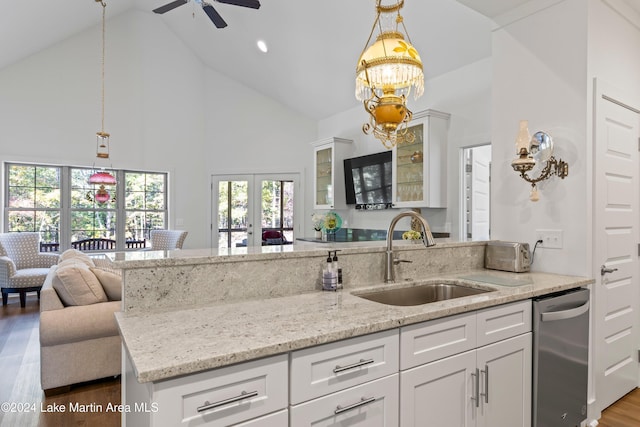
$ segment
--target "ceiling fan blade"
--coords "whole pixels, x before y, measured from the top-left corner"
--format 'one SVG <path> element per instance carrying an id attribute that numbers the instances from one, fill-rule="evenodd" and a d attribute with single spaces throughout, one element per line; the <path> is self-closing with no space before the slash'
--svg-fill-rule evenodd
<path id="1" fill-rule="evenodd" d="M 153 10 L 153 12 L 159 14 L 163 14 L 176 8 L 182 5 L 187 3 L 189 0 L 176 0 L 174 1 L 157 8 Z"/>
<path id="2" fill-rule="evenodd" d="M 213 7 L 212 5 L 203 3 L 203 9 L 210 19 L 214 24 L 217 28 L 223 28 L 227 26 L 227 24 L 224 20 Z"/>
<path id="3" fill-rule="evenodd" d="M 233 5 L 256 9 L 259 9 L 261 5 L 260 4 L 259 0 L 214 0 L 220 3 Z"/>

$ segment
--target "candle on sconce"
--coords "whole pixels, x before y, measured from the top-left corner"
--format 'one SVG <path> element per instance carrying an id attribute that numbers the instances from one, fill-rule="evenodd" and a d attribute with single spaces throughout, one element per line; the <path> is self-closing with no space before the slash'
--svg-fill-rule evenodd
<path id="1" fill-rule="evenodd" d="M 528 129 L 528 120 L 521 120 L 519 123 L 519 130 L 516 139 L 516 154 L 519 155 L 523 154 L 528 155 L 529 153 L 531 137 L 530 133 Z"/>

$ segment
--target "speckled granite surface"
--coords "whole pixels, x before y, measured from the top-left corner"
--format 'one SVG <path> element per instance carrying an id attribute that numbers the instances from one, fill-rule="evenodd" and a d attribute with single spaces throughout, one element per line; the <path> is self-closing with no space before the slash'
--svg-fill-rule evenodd
<path id="1" fill-rule="evenodd" d="M 321 273 L 326 264 L 328 244 L 314 245 L 295 245 L 235 248 L 229 250 L 205 249 L 199 250 L 131 252 L 110 254 L 114 268 L 122 268 L 125 285 L 123 293 L 123 311 L 130 313 L 142 313 L 198 305 L 240 301 L 250 299 L 263 299 L 295 295 L 321 289 Z M 426 248 L 421 245 L 402 241 L 394 242 L 395 256 L 411 262 L 402 263 L 395 268 L 397 280 L 416 279 L 435 274 L 471 270 L 483 267 L 486 242 L 450 243 L 439 241 L 435 247 Z M 381 282 L 384 276 L 385 242 L 335 243 L 335 249 L 340 249 L 339 258 L 343 273 L 345 287 L 349 290 Z"/>
<path id="2" fill-rule="evenodd" d="M 368 301 L 353 294 L 364 292 L 366 288 L 328 292 L 312 291 L 300 294 L 260 300 L 253 300 L 203 305 L 192 308 L 170 309 L 148 313 L 116 313 L 117 320 L 124 342 L 133 362 L 139 383 L 157 381 L 333 341 L 514 301 L 590 284 L 594 281 L 588 278 L 540 273 L 508 273 L 485 270 L 470 270 L 451 274 L 434 274 L 431 278 L 423 277 L 419 282 L 442 279 L 464 279 L 469 286 L 495 288 L 494 292 L 412 307 L 395 307 Z M 488 283 L 493 279 L 500 283 L 515 283 L 519 286 L 507 286 Z M 384 288 L 390 285 L 380 285 L 375 288 Z M 407 286 L 400 283 L 392 286 Z"/>

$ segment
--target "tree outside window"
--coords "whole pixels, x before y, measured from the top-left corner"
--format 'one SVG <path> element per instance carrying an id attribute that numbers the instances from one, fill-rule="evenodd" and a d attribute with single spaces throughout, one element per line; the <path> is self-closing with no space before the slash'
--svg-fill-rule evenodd
<path id="1" fill-rule="evenodd" d="M 105 187 L 111 197 L 103 204 L 94 198 L 99 185 L 89 184 L 88 180 L 94 169 L 63 166 L 39 165 L 5 163 L 5 232 L 39 231 L 45 250 L 63 250 L 87 239 L 106 239 L 114 241 L 118 250 L 146 247 L 151 229 L 165 229 L 167 222 L 167 173 L 114 170 L 106 170 L 117 178 L 117 184 Z"/>

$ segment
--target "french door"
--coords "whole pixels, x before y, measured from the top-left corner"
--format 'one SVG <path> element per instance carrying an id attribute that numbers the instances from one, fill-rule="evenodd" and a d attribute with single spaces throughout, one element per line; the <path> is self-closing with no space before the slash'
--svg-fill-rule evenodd
<path id="1" fill-rule="evenodd" d="M 248 174 L 244 175 L 212 175 L 212 226 L 211 247 L 228 248 L 252 246 L 260 246 L 266 242 L 273 243 L 281 240 L 271 238 L 275 235 L 282 234 L 282 243 L 287 244 L 293 243 L 298 227 L 294 219 L 299 216 L 301 201 L 297 201 L 300 187 L 298 174 Z M 271 231 L 268 240 L 263 239 L 263 232 Z"/>

